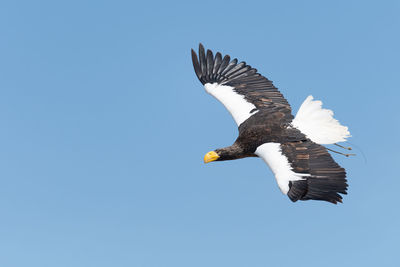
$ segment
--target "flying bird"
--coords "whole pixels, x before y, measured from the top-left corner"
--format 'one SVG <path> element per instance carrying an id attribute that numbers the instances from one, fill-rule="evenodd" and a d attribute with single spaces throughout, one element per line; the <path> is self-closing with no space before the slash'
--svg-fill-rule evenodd
<path id="1" fill-rule="evenodd" d="M 347 194 L 347 188 L 346 171 L 336 163 L 323 145 L 334 144 L 342 148 L 352 150 L 336 143 L 346 141 L 350 134 L 347 127 L 343 126 L 334 118 L 331 110 L 322 108 L 322 102 L 314 100 L 312 96 L 308 96 L 299 109 L 295 117 L 288 102 L 270 80 L 258 73 L 256 69 L 243 62 L 238 63 L 236 58 L 232 60 L 228 54 L 223 57 L 218 51 L 214 56 L 211 50 L 206 51 L 200 43 L 198 54 L 192 49 L 191 54 L 195 73 L 207 92 L 221 102 L 230 113 L 238 126 L 239 135 L 233 145 L 208 152 L 204 158 L 204 162 L 231 160 L 249 157 L 261 157 L 270 168 L 282 193 L 288 196 L 291 201 L 306 200 L 321 200 L 333 203 L 342 202 L 342 194 Z M 336 152 L 347 156 L 353 155 Z"/>

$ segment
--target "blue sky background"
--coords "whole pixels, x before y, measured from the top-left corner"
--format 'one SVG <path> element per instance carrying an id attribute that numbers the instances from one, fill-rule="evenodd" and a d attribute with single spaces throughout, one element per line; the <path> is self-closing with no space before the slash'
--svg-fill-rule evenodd
<path id="1" fill-rule="evenodd" d="M 400 227 L 399 190 L 400 186 L 399 165 L 400 128 L 398 118 L 400 59 L 400 3 L 396 1 L 181 1 L 0 1 L 0 266 L 10 267 L 119 266 L 151 267 L 292 266 L 398 266 Z M 190 57 L 190 48 L 197 48 L 199 42 L 212 49 L 246 61 L 274 82 L 296 110 L 309 93 L 324 102 L 324 106 L 334 110 L 336 118 L 350 128 L 357 158 L 334 157 L 347 169 L 350 187 L 342 205 L 311 201 L 292 203 L 279 191 L 270 169 L 258 158 L 203 165 L 202 156 L 210 150 L 232 144 L 237 134 L 236 124 L 222 105 L 205 93 L 193 70 Z"/>

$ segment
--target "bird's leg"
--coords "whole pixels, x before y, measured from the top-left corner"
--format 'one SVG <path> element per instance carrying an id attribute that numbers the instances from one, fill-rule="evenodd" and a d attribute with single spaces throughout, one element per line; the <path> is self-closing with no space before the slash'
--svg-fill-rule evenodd
<path id="1" fill-rule="evenodd" d="M 333 144 L 344 149 L 351 150 L 353 149 L 351 147 L 347 147 L 340 145 L 336 143 Z"/>
<path id="2" fill-rule="evenodd" d="M 336 151 L 328 148 L 326 148 L 326 149 L 335 153 L 343 155 L 347 157 L 351 156 L 355 156 L 357 154 L 347 154 Z"/>

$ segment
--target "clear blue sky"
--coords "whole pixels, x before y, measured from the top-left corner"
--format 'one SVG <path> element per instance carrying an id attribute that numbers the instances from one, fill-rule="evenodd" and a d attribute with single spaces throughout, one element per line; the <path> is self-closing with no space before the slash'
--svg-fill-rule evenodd
<path id="1" fill-rule="evenodd" d="M 398 266 L 400 227 L 399 190 L 400 186 L 399 165 L 400 129 L 399 125 L 400 23 L 400 3 L 396 1 L 205 1 L 185 2 L 83 1 L 1 1 L 0 9 L 0 267 L 80 267 L 125 266 L 144 267 L 341 266 Z M 232 144 L 237 134 L 236 124 L 222 105 L 205 93 L 193 70 L 190 57 L 190 48 L 197 48 L 199 41 L 207 47 L 246 61 L 274 82 L 296 110 L 309 93 L 324 102 L 324 106 L 334 110 L 337 118 L 350 128 L 358 156 L 354 158 L 334 157 L 348 170 L 349 192 L 341 205 L 313 201 L 292 203 L 280 192 L 271 172 L 261 160 L 256 158 L 207 164 L 202 163 L 203 155 L 210 150 Z"/>

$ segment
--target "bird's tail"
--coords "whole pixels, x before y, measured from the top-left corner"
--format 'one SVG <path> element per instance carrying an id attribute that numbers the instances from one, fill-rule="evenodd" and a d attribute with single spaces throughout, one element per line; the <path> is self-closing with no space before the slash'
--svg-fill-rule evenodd
<path id="1" fill-rule="evenodd" d="M 292 125 L 298 129 L 314 142 L 318 144 L 331 144 L 344 141 L 351 136 L 349 130 L 348 132 L 348 127 L 341 125 L 338 120 L 333 117 L 334 113 L 330 110 L 322 108 L 322 102 L 317 100 L 313 100 L 313 96 L 309 95 L 302 104 L 297 113 L 296 116 L 292 122 Z"/>

